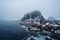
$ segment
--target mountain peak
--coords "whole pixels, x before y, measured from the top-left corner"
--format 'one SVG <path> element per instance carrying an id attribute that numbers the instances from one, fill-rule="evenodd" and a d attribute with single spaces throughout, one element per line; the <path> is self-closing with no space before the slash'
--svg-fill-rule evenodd
<path id="1" fill-rule="evenodd" d="M 25 19 L 30 19 L 30 16 L 33 20 L 34 19 L 38 17 L 40 17 L 40 19 L 44 19 L 44 18 L 41 13 L 40 11 L 35 11 L 25 14 L 23 18 L 22 17 L 22 21 L 27 20 Z"/>

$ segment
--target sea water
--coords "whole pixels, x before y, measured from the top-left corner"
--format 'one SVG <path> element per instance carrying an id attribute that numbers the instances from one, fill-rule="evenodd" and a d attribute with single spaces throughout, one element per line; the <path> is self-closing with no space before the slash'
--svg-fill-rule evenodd
<path id="1" fill-rule="evenodd" d="M 24 27 L 23 29 L 22 25 L 21 27 L 18 22 L 12 21 L 0 21 L 0 40 L 21 40 L 25 38 L 25 37 L 29 37 L 30 35 L 28 31 L 27 33 L 27 29 L 26 31 Z M 39 39 L 43 40 L 43 35 L 42 37 L 41 35 Z M 38 40 L 37 36 L 36 38 L 35 36 L 36 40 Z M 33 32 L 32 34 L 34 34 Z"/>

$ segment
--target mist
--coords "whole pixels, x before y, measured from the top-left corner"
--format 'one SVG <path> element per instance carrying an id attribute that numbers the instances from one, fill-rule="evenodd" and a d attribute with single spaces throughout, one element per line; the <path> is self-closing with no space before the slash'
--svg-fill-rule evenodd
<path id="1" fill-rule="evenodd" d="M 60 5 L 60 0 L 0 0 L 0 20 L 17 20 L 21 19 L 24 15 L 25 14 L 29 12 L 31 12 L 35 10 L 36 10 L 40 11 L 45 18 L 51 17 L 55 17 L 56 19 L 60 19 L 60 7 L 59 3 Z"/>

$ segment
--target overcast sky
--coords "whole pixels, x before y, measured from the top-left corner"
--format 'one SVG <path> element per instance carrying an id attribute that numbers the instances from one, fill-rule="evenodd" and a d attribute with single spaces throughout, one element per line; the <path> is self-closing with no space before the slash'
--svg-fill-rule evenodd
<path id="1" fill-rule="evenodd" d="M 36 10 L 40 11 L 45 18 L 52 17 L 50 16 L 57 18 L 55 19 L 60 19 L 60 0 L 0 0 L 0 19 L 8 20 L 15 19 L 13 20 L 18 19 L 19 19 L 23 17 L 24 15 L 25 14 L 32 11 Z"/>

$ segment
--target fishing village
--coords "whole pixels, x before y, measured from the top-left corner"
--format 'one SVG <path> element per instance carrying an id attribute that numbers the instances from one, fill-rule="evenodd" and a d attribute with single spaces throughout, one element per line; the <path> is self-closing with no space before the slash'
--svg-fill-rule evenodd
<path id="1" fill-rule="evenodd" d="M 31 14 L 30 12 L 29 16 L 30 15 L 29 19 L 27 19 L 23 21 L 22 20 L 19 24 L 25 27 L 27 31 L 28 30 L 30 32 L 34 32 L 39 34 L 45 36 L 45 40 L 59 40 L 60 38 L 60 24 L 59 24 L 55 22 L 57 20 L 48 21 L 44 19 L 43 19 L 41 15 L 36 17 L 33 19 L 32 20 Z M 33 39 L 34 35 L 33 37 L 31 35 L 30 40 L 33 40 L 34 38 Z M 38 14 L 38 11 L 37 11 L 34 13 Z M 28 40 L 26 39 L 25 39 L 23 40 Z"/>

